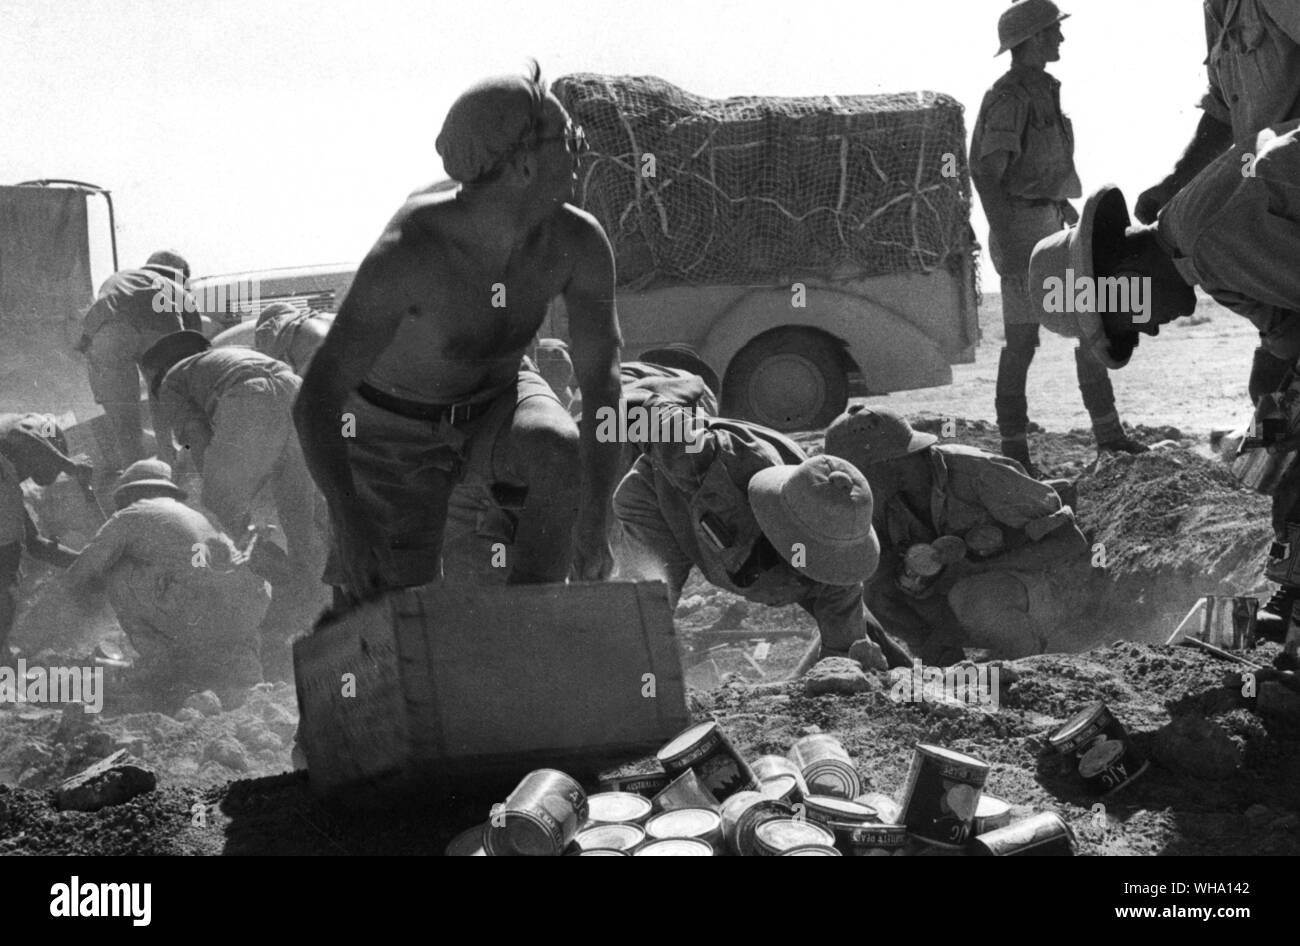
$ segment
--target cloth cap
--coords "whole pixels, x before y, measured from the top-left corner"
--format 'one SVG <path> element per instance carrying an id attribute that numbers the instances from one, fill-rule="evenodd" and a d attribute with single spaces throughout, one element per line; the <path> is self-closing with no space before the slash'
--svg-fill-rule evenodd
<path id="1" fill-rule="evenodd" d="M 158 388 L 167 372 L 180 361 L 190 356 L 208 350 L 212 344 L 202 333 L 186 330 L 166 335 L 159 339 L 142 354 L 139 365 L 149 384 L 151 393 L 156 393 Z"/>
<path id="2" fill-rule="evenodd" d="M 750 479 L 747 491 L 754 516 L 770 543 L 792 566 L 815 581 L 833 585 L 850 585 L 867 580 L 875 571 L 879 561 L 880 545 L 872 525 L 873 497 L 867 481 L 851 463 L 835 457 L 819 455 L 797 465 L 778 465 L 761 470 Z"/>
<path id="3" fill-rule="evenodd" d="M 1062 13 L 1053 0 L 1019 0 L 1002 13 L 998 22 L 998 37 L 1001 45 L 996 55 L 1000 55 L 1019 45 L 1040 31 L 1062 21 L 1071 15 Z"/>
<path id="4" fill-rule="evenodd" d="M 154 252 L 147 260 L 145 266 L 159 266 L 169 268 L 180 272 L 185 278 L 189 278 L 191 271 L 190 266 L 186 259 L 178 253 L 168 250 Z"/>
<path id="5" fill-rule="evenodd" d="M 936 435 L 915 431 L 903 417 L 892 411 L 881 409 L 868 409 L 860 405 L 854 405 L 832 422 L 825 436 L 825 453 L 847 460 L 860 470 L 865 470 L 871 464 L 899 458 L 925 449 L 938 441 Z"/>
<path id="6" fill-rule="evenodd" d="M 462 94 L 451 106 L 434 146 L 443 160 L 446 173 L 455 180 L 464 183 L 473 182 L 493 169 L 499 161 L 525 140 L 540 125 L 542 118 L 542 96 L 538 86 L 522 76 L 500 76 L 478 83 Z"/>

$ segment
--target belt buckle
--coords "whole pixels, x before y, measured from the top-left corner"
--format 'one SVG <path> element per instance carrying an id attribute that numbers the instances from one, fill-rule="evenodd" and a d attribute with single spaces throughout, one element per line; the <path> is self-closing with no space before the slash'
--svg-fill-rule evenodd
<path id="1" fill-rule="evenodd" d="M 474 405 L 463 402 L 451 405 L 448 411 L 448 420 L 453 426 L 459 422 L 466 422 L 471 419 L 471 412 Z"/>

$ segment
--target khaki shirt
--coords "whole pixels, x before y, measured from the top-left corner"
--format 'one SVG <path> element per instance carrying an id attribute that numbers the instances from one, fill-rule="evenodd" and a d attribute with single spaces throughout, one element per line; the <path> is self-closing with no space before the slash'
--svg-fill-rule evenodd
<path id="1" fill-rule="evenodd" d="M 1010 160 L 1001 180 L 1002 198 L 1054 201 L 1081 196 L 1082 187 L 1074 165 L 1074 135 L 1071 122 L 1060 106 L 1059 81 L 1045 71 L 1014 65 L 985 95 L 974 129 L 971 148 L 971 163 L 977 165 L 999 152 L 1008 152 Z"/>
<path id="2" fill-rule="evenodd" d="M 1300 117 L 1300 4 L 1293 0 L 1206 0 L 1204 4 L 1208 56 L 1206 62 L 1210 86 L 1201 103 L 1207 113 L 1232 128 L 1235 141 L 1267 127 Z"/>
<path id="3" fill-rule="evenodd" d="M 1176 195 L 1160 216 L 1158 234 L 1172 253 L 1174 262 L 1188 282 L 1198 284 L 1221 304 L 1250 319 L 1261 332 L 1261 342 L 1274 356 L 1289 360 L 1300 357 L 1300 239 L 1300 119 L 1266 129 L 1242 141 L 1213 162 Z"/>

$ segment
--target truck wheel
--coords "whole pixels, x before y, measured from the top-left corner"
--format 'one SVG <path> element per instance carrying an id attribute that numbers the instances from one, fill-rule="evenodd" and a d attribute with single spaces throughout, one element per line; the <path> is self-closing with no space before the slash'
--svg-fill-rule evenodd
<path id="1" fill-rule="evenodd" d="M 824 428 L 846 408 L 848 395 L 848 378 L 841 349 L 832 339 L 817 332 L 786 328 L 755 338 L 735 356 L 728 367 L 723 387 L 723 415 L 749 420 L 779 431 L 795 431 Z"/>

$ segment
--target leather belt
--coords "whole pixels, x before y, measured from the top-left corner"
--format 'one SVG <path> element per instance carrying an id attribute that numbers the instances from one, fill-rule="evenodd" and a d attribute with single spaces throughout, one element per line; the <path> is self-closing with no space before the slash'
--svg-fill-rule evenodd
<path id="1" fill-rule="evenodd" d="M 468 422 L 485 414 L 495 402 L 495 398 L 483 401 L 446 404 L 433 404 L 405 399 L 384 392 L 363 381 L 356 389 L 360 396 L 375 406 L 407 418 L 436 422 L 446 420 L 452 424 Z"/>

